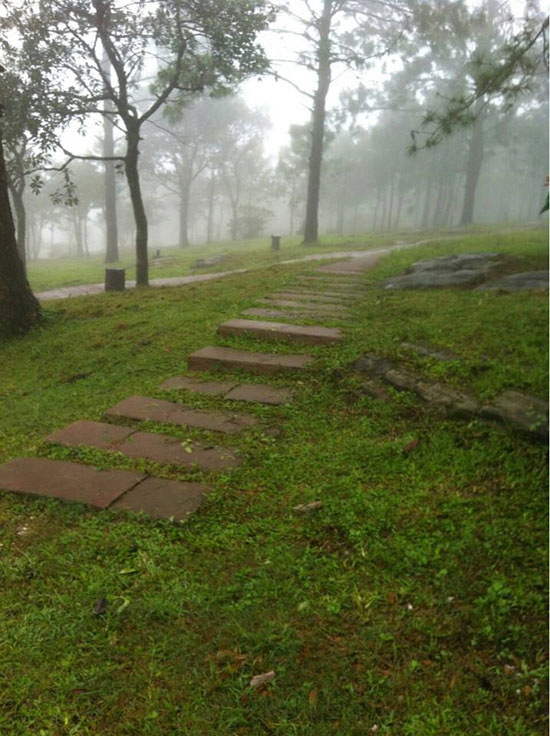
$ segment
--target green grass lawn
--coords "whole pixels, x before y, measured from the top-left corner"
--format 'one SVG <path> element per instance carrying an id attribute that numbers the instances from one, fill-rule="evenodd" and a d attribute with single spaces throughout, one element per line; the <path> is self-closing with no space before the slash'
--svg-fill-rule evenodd
<path id="1" fill-rule="evenodd" d="M 219 399 L 158 392 L 161 381 L 184 372 L 188 353 L 211 343 L 295 353 L 297 348 L 250 339 L 215 337 L 216 326 L 313 267 L 306 265 L 278 266 L 191 287 L 111 294 L 47 303 L 43 325 L 29 335 L 0 345 L 0 462 L 26 453 L 77 460 L 101 467 L 137 468 L 170 478 L 209 480 L 215 488 L 199 511 L 180 524 L 87 509 L 81 505 L 0 495 L 0 735 L 11 736 L 249 735 L 533 736 L 547 731 L 547 448 L 514 433 L 475 421 L 452 420 L 408 394 L 392 393 L 392 402 L 375 401 L 360 391 L 363 379 L 350 366 L 365 351 L 400 359 L 408 366 L 488 400 L 507 387 L 547 397 L 547 295 L 507 295 L 460 290 L 428 292 L 381 292 L 376 283 L 422 257 L 470 251 L 498 251 L 507 255 L 507 267 L 529 270 L 547 267 L 546 234 L 536 231 L 502 235 L 475 235 L 394 253 L 362 278 L 370 287 L 355 308 L 342 346 L 310 349 L 319 359 L 306 377 L 271 382 L 296 385 L 295 399 L 288 407 L 237 407 L 260 416 L 264 428 L 229 437 L 165 427 L 161 430 L 183 439 L 204 438 L 239 451 L 246 460 L 240 468 L 215 478 L 97 451 L 52 448 L 42 441 L 46 434 L 78 419 L 100 419 L 104 410 L 133 393 L 180 399 L 195 407 L 230 407 Z M 453 350 L 465 359 L 442 364 L 406 353 L 403 340 L 428 342 Z M 260 691 L 249 688 L 250 677 L 273 669 L 277 677 Z M 323 507 L 310 515 L 293 512 L 293 506 L 320 500 Z M 109 604 L 104 615 L 94 616 L 94 603 L 104 595 Z M 403 451 L 415 438 L 421 440 L 414 450 Z"/>

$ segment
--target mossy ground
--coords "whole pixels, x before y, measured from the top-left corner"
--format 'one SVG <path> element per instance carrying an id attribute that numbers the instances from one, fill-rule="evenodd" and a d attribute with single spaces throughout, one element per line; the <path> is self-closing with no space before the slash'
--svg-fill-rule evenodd
<path id="1" fill-rule="evenodd" d="M 166 427 L 159 428 L 181 438 L 204 437 L 239 450 L 246 460 L 241 468 L 213 479 L 214 489 L 201 509 L 185 523 L 175 524 L 7 494 L 0 496 L 0 734 L 7 736 L 289 734 L 309 736 L 387 734 L 395 736 L 530 735 L 546 733 L 547 458 L 545 448 L 511 432 L 476 422 L 453 421 L 407 394 L 393 393 L 389 404 L 373 400 L 359 390 L 363 377 L 350 370 L 353 360 L 368 351 L 402 359 L 407 365 L 487 399 L 512 386 L 545 397 L 547 382 L 547 295 L 507 295 L 460 290 L 391 293 L 379 291 L 377 282 L 423 256 L 485 250 L 505 252 L 526 270 L 546 267 L 547 243 L 543 232 L 510 235 L 478 235 L 392 254 L 362 280 L 370 287 L 354 308 L 343 346 L 311 349 L 320 360 L 308 376 L 294 379 L 296 398 L 288 407 L 243 407 L 282 432 L 277 438 L 259 429 L 228 438 Z M 88 450 L 64 450 L 44 444 L 45 434 L 78 419 L 100 419 L 104 410 L 132 393 L 178 398 L 193 406 L 230 406 L 215 398 L 158 392 L 161 381 L 184 372 L 187 354 L 209 343 L 291 352 L 297 348 L 249 339 L 216 339 L 215 326 L 312 267 L 303 264 L 272 268 L 186 288 L 136 291 L 48 303 L 42 327 L 0 347 L 0 461 L 26 453 L 75 459 L 102 467 L 137 467 L 172 478 L 207 479 L 204 475 Z M 444 364 L 413 356 L 401 347 L 402 340 L 427 342 L 456 351 L 464 360 Z M 248 687 L 252 675 L 274 669 L 277 678 L 259 692 Z M 293 506 L 319 500 L 323 507 L 309 516 L 293 512 Z M 105 615 L 93 616 L 94 603 L 104 595 L 108 603 Z"/>

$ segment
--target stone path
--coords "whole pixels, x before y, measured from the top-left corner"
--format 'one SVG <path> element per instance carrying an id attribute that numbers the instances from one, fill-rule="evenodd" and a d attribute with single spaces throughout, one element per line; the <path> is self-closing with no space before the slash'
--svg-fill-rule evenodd
<path id="1" fill-rule="evenodd" d="M 312 356 L 304 355 L 292 355 L 270 354 L 246 351 L 223 347 L 209 346 L 196 351 L 188 357 L 188 369 L 193 370 L 204 370 L 209 371 L 214 369 L 237 370 L 242 369 L 261 374 L 285 373 L 304 370 L 313 360 Z"/>
<path id="2" fill-rule="evenodd" d="M 132 460 L 140 459 L 175 468 L 208 474 L 236 470 L 245 460 L 222 446 L 186 440 L 156 431 L 142 431 L 134 426 L 121 426 L 120 421 L 149 422 L 166 433 L 170 426 L 190 428 L 226 435 L 252 431 L 268 432 L 259 416 L 228 411 L 225 402 L 220 409 L 197 409 L 156 397 L 130 396 L 104 412 L 110 422 L 78 421 L 49 435 L 45 440 L 50 444 L 75 448 L 88 447 L 111 454 L 116 453 Z M 96 508 L 141 512 L 153 518 L 181 520 L 199 508 L 212 488 L 210 484 L 167 479 L 129 470 L 100 470 L 87 464 L 24 456 L 0 465 L 0 488 L 11 492 L 81 502 Z M 381 255 L 399 247 L 408 247 L 414 244 L 402 244 L 370 253 L 344 254 L 348 260 L 319 267 L 316 274 L 297 277 L 287 291 L 270 294 L 262 301 L 267 307 L 244 310 L 248 317 L 320 318 L 343 319 L 350 314 L 349 308 L 360 296 L 362 286 L 355 277 L 374 266 Z M 530 404 L 516 392 L 505 392 L 493 402 L 482 407 L 466 395 L 438 385 L 428 384 L 420 377 L 408 374 L 389 362 L 366 356 L 361 367 L 372 375 L 371 395 L 389 400 L 389 395 L 374 382 L 381 378 L 393 386 L 414 391 L 428 400 L 491 419 L 520 422 L 528 429 L 540 415 L 541 407 L 535 401 Z M 210 373 L 219 370 L 257 374 L 281 374 L 291 380 L 307 371 L 314 362 L 313 356 L 306 354 L 267 353 L 213 345 L 196 351 L 188 356 L 188 370 Z M 239 401 L 261 404 L 267 407 L 287 404 L 292 398 L 292 388 L 255 383 L 243 383 L 241 379 L 217 380 L 200 375 L 170 377 L 159 387 L 159 391 L 184 391 L 191 395 L 208 395 L 211 401 Z M 289 340 L 300 343 L 329 347 L 345 338 L 343 329 L 322 325 L 304 326 L 262 320 L 234 319 L 219 325 L 217 332 L 222 337 L 240 335 L 247 339 Z M 214 279 L 244 270 L 189 277 L 154 280 L 153 285 L 179 285 Z M 61 298 L 78 293 L 99 293 L 103 285 L 93 285 L 62 294 L 57 290 L 41 298 Z M 334 254 L 308 256 L 300 260 L 334 258 Z"/>
<path id="3" fill-rule="evenodd" d="M 91 448 L 111 454 L 116 453 L 130 459 L 141 459 L 162 465 L 206 473 L 227 472 L 241 466 L 243 459 L 225 448 L 179 438 L 158 432 L 142 431 L 134 426 L 121 426 L 121 421 L 154 423 L 158 428 L 174 426 L 225 434 L 236 434 L 256 428 L 262 431 L 258 416 L 219 409 L 197 409 L 156 397 L 130 396 L 104 412 L 108 422 L 83 420 L 75 422 L 50 434 L 46 439 L 49 444 L 75 448 Z M 99 508 L 121 511 L 140 511 L 154 518 L 183 519 L 202 504 L 211 487 L 208 483 L 192 483 L 172 480 L 126 470 L 100 470 L 82 463 L 27 457 L 13 460 L 0 466 L 0 488 L 13 492 L 79 502 Z M 273 354 L 220 346 L 208 346 L 188 356 L 188 368 L 194 372 L 219 370 L 297 376 L 309 368 L 315 359 L 307 354 Z M 246 310 L 249 316 L 319 316 L 323 318 L 347 314 L 349 310 L 341 303 L 353 301 L 358 295 L 338 290 L 357 287 L 343 279 L 333 282 L 330 276 L 305 285 L 298 282 L 286 293 L 292 299 L 277 299 L 274 293 L 265 300 L 271 306 L 290 307 L 281 311 L 269 309 Z M 183 391 L 190 395 L 208 395 L 214 400 L 254 403 L 270 407 L 287 404 L 292 398 L 292 388 L 258 383 L 244 383 L 240 380 L 216 380 L 200 375 L 171 377 L 161 384 L 159 391 Z M 342 329 L 322 325 L 306 326 L 252 319 L 233 319 L 220 324 L 216 333 L 223 337 L 233 335 L 330 347 L 345 338 Z M 179 278 L 154 280 L 153 285 L 183 284 L 219 278 L 231 272 Z M 102 285 L 94 285 L 41 294 L 44 299 L 102 291 Z M 299 260 L 313 260 L 314 256 Z"/>
<path id="4" fill-rule="evenodd" d="M 186 377 L 176 377 L 167 380 L 160 386 L 160 390 L 183 390 L 223 397 L 225 399 L 273 405 L 281 405 L 286 404 L 291 400 L 292 392 L 287 388 L 277 388 L 262 384 L 249 384 L 225 383 L 210 381 L 203 381 Z"/>
<path id="5" fill-rule="evenodd" d="M 46 440 L 51 443 L 72 447 L 84 446 L 107 451 L 115 451 L 131 458 L 143 458 L 159 463 L 167 463 L 191 468 L 196 467 L 207 472 L 216 472 L 239 466 L 243 461 L 227 449 L 206 446 L 197 442 L 190 441 L 183 443 L 177 438 L 149 432 L 141 432 L 133 428 L 85 420 L 76 422 L 49 435 Z"/>
<path id="6" fill-rule="evenodd" d="M 302 327 L 284 323 L 267 322 L 243 319 L 234 319 L 223 323 L 217 329 L 218 335 L 253 335 L 263 339 L 272 340 L 286 340 L 313 345 L 329 345 L 339 342 L 343 339 L 342 329 L 318 326 Z"/>
<path id="7" fill-rule="evenodd" d="M 104 413 L 108 417 L 157 422 L 163 424 L 169 424 L 225 433 L 237 433 L 256 424 L 255 417 L 243 414 L 231 414 L 227 412 L 189 409 L 177 403 L 143 396 L 131 396 L 112 407 Z"/>

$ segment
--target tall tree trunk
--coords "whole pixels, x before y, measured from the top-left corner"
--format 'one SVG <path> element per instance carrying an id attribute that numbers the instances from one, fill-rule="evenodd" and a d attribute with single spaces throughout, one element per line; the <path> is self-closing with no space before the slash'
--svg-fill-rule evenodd
<path id="1" fill-rule="evenodd" d="M 13 219 L 10 207 L 6 169 L 2 144 L 0 139 L 0 335 L 5 337 L 26 332 L 36 323 L 40 315 L 40 306 L 30 287 L 26 277 L 23 264 L 19 256 Z"/>
<path id="2" fill-rule="evenodd" d="M 207 223 L 206 242 L 211 243 L 213 239 L 214 215 L 214 208 L 215 186 L 215 178 L 212 171 L 209 182 L 208 197 L 208 206 Z"/>
<path id="3" fill-rule="evenodd" d="M 189 225 L 188 221 L 191 184 L 191 179 L 185 175 L 180 183 L 180 197 L 179 220 L 179 247 L 184 248 L 190 245 L 188 230 Z"/>
<path id="4" fill-rule="evenodd" d="M 116 196 L 116 173 L 114 161 L 104 161 L 104 209 L 106 233 L 105 263 L 113 263 L 119 260 L 117 215 Z M 103 156 L 108 157 L 114 157 L 114 129 L 111 117 L 106 114 L 103 118 Z M 103 60 L 103 66 L 107 79 L 110 80 L 110 63 L 104 51 Z M 111 102 L 106 100 L 104 106 L 105 113 L 112 111 L 113 106 Z"/>
<path id="5" fill-rule="evenodd" d="M 484 150 L 484 141 L 483 124 L 486 114 L 486 107 L 482 97 L 477 102 L 474 110 L 475 120 L 470 139 L 467 166 L 463 207 L 460 219 L 460 225 L 467 225 L 472 223 L 473 219 L 475 203 L 475 195 L 481 169 Z"/>
<path id="6" fill-rule="evenodd" d="M 429 224 L 430 212 L 431 197 L 432 187 L 432 180 L 430 176 L 426 190 L 423 212 L 422 215 L 421 226 L 423 229 L 427 228 Z"/>
<path id="7" fill-rule="evenodd" d="M 387 212 L 387 187 L 385 184 L 382 189 L 382 203 L 381 226 L 382 231 L 385 227 Z"/>
<path id="8" fill-rule="evenodd" d="M 445 189 L 445 182 L 440 179 L 437 198 L 435 208 L 433 215 L 432 225 L 435 227 L 439 226 L 441 223 L 441 215 L 443 204 L 444 195 Z"/>
<path id="9" fill-rule="evenodd" d="M 326 97 L 329 89 L 331 78 L 331 59 L 330 36 L 332 0 L 324 0 L 323 11 L 317 25 L 319 36 L 317 59 L 317 88 L 314 96 L 312 118 L 311 147 L 309 161 L 308 181 L 305 224 L 304 233 L 304 244 L 315 244 L 318 239 L 318 213 L 324 136 Z"/>
<path id="10" fill-rule="evenodd" d="M 26 270 L 27 259 L 26 254 L 26 212 L 23 195 L 23 189 L 17 186 L 15 186 L 10 189 L 16 216 L 16 236 L 18 253 L 24 268 Z"/>
<path id="11" fill-rule="evenodd" d="M 345 216 L 345 201 L 340 201 L 338 205 L 337 216 L 337 234 L 341 236 L 344 232 Z"/>
<path id="12" fill-rule="evenodd" d="M 80 257 L 84 255 L 82 232 L 80 220 L 77 213 L 74 210 L 72 214 L 73 226 L 75 235 L 76 247 L 76 255 Z"/>
<path id="13" fill-rule="evenodd" d="M 394 202 L 394 195 L 395 187 L 394 176 L 392 173 L 390 180 L 390 196 L 388 210 L 387 222 L 385 226 L 389 230 L 391 230 L 392 221 L 392 217 Z"/>
<path id="14" fill-rule="evenodd" d="M 127 137 L 127 150 L 125 160 L 126 175 L 129 187 L 135 225 L 136 273 L 136 286 L 149 286 L 148 271 L 148 224 L 141 191 L 138 168 L 139 146 L 139 129 L 137 125 L 128 124 Z"/>
<path id="15" fill-rule="evenodd" d="M 398 185 L 398 194 L 396 211 L 393 223 L 393 229 L 398 229 L 399 223 L 402 207 L 404 196 L 402 187 Z"/>
<path id="16" fill-rule="evenodd" d="M 379 186 L 376 191 L 376 200 L 375 204 L 373 221 L 372 230 L 375 231 L 377 227 L 379 208 L 380 206 L 381 190 Z"/>

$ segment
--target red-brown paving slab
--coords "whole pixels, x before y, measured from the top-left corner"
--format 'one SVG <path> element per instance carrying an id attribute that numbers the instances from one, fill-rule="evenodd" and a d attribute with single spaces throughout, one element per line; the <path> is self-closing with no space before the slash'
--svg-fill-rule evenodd
<path id="1" fill-rule="evenodd" d="M 297 309 L 303 312 L 308 311 L 312 311 L 317 313 L 324 312 L 341 315 L 350 313 L 348 308 L 337 304 L 318 301 L 314 302 L 277 299 L 273 297 L 257 299 L 258 303 L 278 307 L 285 307 Z"/>
<path id="2" fill-rule="evenodd" d="M 134 419 L 142 421 L 153 421 L 161 423 L 200 428 L 208 430 L 229 433 L 236 433 L 255 424 L 257 420 L 252 416 L 241 414 L 231 414 L 227 412 L 188 409 L 177 403 L 141 396 L 133 396 L 124 400 L 105 412 L 107 416 Z"/>
<path id="3" fill-rule="evenodd" d="M 190 355 L 188 359 L 188 367 L 192 370 L 209 370 L 218 368 L 229 369 L 244 369 L 257 373 L 266 374 L 302 370 L 313 361 L 313 357 L 306 355 L 280 355 L 245 351 L 222 347 L 208 346 Z"/>
<path id="4" fill-rule="evenodd" d="M 268 298 L 276 299 L 304 301 L 311 303 L 316 302 L 322 302 L 331 304 L 336 303 L 340 303 L 349 299 L 347 297 L 333 296 L 322 294 L 317 294 L 313 295 L 305 291 L 301 292 L 292 291 L 294 292 L 278 292 L 268 296 Z"/>
<path id="5" fill-rule="evenodd" d="M 356 292 L 342 293 L 331 291 L 312 291 L 295 285 L 292 290 L 284 293 L 292 296 L 294 298 L 316 300 L 326 298 L 328 297 L 331 301 L 347 302 L 354 301 L 361 297 Z"/>
<path id="6" fill-rule="evenodd" d="M 312 285 L 327 286 L 338 288 L 344 287 L 345 288 L 359 287 L 363 285 L 359 279 L 354 280 L 348 277 L 341 279 L 335 278 L 335 276 L 329 274 L 327 275 L 308 275 L 298 276 L 296 280 L 305 282 Z"/>
<path id="7" fill-rule="evenodd" d="M 291 397 L 291 390 L 284 388 L 275 388 L 265 384 L 243 384 L 239 385 L 235 383 L 233 384 L 217 384 L 219 385 L 228 385 L 231 389 L 225 393 L 224 398 L 234 400 L 270 404 L 276 405 L 288 403 Z M 178 378 L 173 378 L 166 382 L 176 387 Z"/>
<path id="8" fill-rule="evenodd" d="M 0 465 L 0 488 L 7 491 L 26 494 L 44 496 L 60 499 L 80 502 L 101 508 L 106 508 L 114 501 L 146 477 L 142 474 L 123 470 L 97 470 L 91 466 L 65 461 L 58 461 L 41 458 L 19 458 Z"/>
<path id="9" fill-rule="evenodd" d="M 182 443 L 180 439 L 154 433 L 142 432 L 137 432 L 128 438 L 120 449 L 121 452 L 130 457 L 137 458 L 145 458 L 160 463 L 167 463 L 189 467 L 196 466 L 203 470 L 213 472 L 225 470 L 239 466 L 243 462 L 229 451 L 222 448 L 208 447 L 196 442 Z"/>
<path id="10" fill-rule="evenodd" d="M 239 384 L 234 382 L 230 383 L 226 382 L 203 381 L 196 379 L 187 378 L 182 376 L 171 378 L 164 382 L 160 387 L 162 390 L 177 389 L 186 389 L 195 392 L 217 396 L 221 396 L 225 394 Z"/>
<path id="11" fill-rule="evenodd" d="M 242 462 L 232 453 L 221 448 L 208 448 L 196 442 L 182 443 L 180 439 L 154 433 L 139 432 L 132 428 L 90 421 L 79 421 L 48 436 L 47 441 L 73 447 L 82 445 L 104 450 L 117 451 L 129 457 L 150 459 L 155 462 L 175 464 L 190 467 L 196 466 L 203 470 L 214 472 L 239 466 Z"/>
<path id="12" fill-rule="evenodd" d="M 154 477 L 148 477 L 127 493 L 112 504 L 111 509 L 122 511 L 142 512 L 154 518 L 163 519 L 182 519 L 197 509 L 202 503 L 206 495 L 210 490 L 210 486 L 198 483 L 188 483 L 162 479 Z"/>
<path id="13" fill-rule="evenodd" d="M 314 312 L 303 312 L 292 309 L 282 310 L 278 310 L 259 308 L 250 308 L 243 311 L 242 314 L 249 316 L 267 317 L 277 319 L 284 318 L 288 320 L 319 319 L 337 319 L 338 321 L 342 321 L 341 317 L 336 317 L 331 313 L 331 309 L 324 312 L 317 310 Z"/>
<path id="14" fill-rule="evenodd" d="M 371 269 L 375 267 L 377 263 L 384 254 L 373 254 L 364 258 L 357 258 L 325 265 L 315 269 L 319 273 L 351 274 L 360 273 Z"/>
<path id="15" fill-rule="evenodd" d="M 221 335 L 233 335 L 250 334 L 268 340 L 288 340 L 313 345 L 330 345 L 342 340 L 343 336 L 340 328 L 330 328 L 319 326 L 298 326 L 289 324 L 241 319 L 233 319 L 221 324 L 216 331 Z"/>
<path id="16" fill-rule="evenodd" d="M 118 448 L 128 436 L 134 433 L 135 429 L 127 427 L 120 427 L 115 425 L 92 421 L 82 420 L 69 425 L 68 426 L 49 435 L 45 438 L 48 442 L 71 446 L 75 447 L 79 445 L 84 445 L 104 450 L 113 450 Z"/>
<path id="17" fill-rule="evenodd" d="M 247 384 L 239 386 L 228 393 L 225 398 L 228 399 L 276 405 L 287 404 L 291 399 L 291 390 L 286 388 L 278 388 L 257 384 Z"/>

